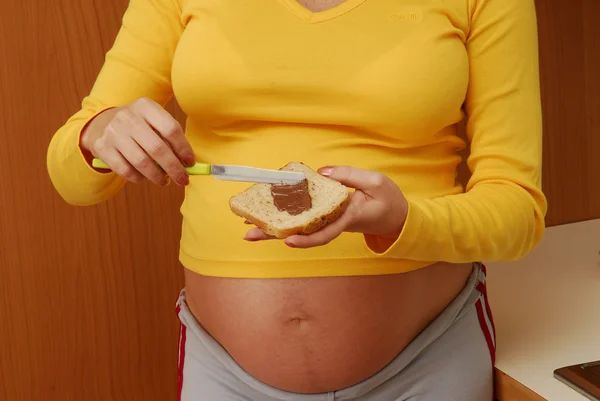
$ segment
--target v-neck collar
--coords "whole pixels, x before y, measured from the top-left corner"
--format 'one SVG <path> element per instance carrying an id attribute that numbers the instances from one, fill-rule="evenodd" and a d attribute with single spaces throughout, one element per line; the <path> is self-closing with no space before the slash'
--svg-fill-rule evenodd
<path id="1" fill-rule="evenodd" d="M 301 19 L 309 23 L 315 23 L 322 22 L 333 19 L 342 15 L 357 7 L 367 0 L 346 0 L 338 5 L 324 11 L 314 12 L 301 5 L 297 0 L 279 0 L 289 11 Z"/>

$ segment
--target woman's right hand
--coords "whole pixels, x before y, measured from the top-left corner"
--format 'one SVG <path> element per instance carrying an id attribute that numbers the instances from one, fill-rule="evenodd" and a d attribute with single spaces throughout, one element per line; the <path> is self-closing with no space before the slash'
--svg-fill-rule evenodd
<path id="1" fill-rule="evenodd" d="M 192 166 L 195 162 L 194 152 L 184 135 L 181 125 L 162 107 L 151 99 L 141 98 L 125 106 L 107 110 L 92 120 L 81 135 L 80 146 L 84 152 L 89 152 L 92 156 L 102 160 L 118 175 L 127 180 L 138 183 L 145 178 L 158 185 L 166 185 L 170 180 L 180 185 L 187 185 L 190 177 L 183 166 Z"/>

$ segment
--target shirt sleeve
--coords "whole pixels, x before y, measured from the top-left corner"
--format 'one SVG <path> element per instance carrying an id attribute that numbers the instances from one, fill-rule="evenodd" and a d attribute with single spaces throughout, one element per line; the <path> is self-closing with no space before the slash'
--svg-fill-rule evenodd
<path id="1" fill-rule="evenodd" d="M 106 173 L 98 172 L 89 165 L 79 146 L 81 131 L 95 116 L 108 109 L 125 105 L 141 97 L 146 97 L 154 100 L 161 104 L 166 104 L 172 95 L 170 74 L 173 56 L 178 42 L 184 28 L 181 16 L 180 0 L 131 0 L 123 18 L 122 25 L 113 46 L 106 55 L 105 62 L 89 95 L 84 99 L 80 110 L 69 119 L 52 137 L 47 154 L 47 167 L 51 181 L 59 194 L 67 202 L 74 205 L 90 205 L 104 201 L 116 194 L 126 182 L 112 172 Z"/>
<path id="2" fill-rule="evenodd" d="M 406 222 L 398 239 L 379 255 L 425 261 L 444 261 L 456 263 L 478 261 L 515 260 L 524 256 L 540 242 L 545 228 L 546 200 L 541 188 L 542 144 L 542 119 L 540 93 L 536 12 L 533 0 L 472 0 L 470 9 L 471 23 L 466 45 L 470 66 L 470 80 L 464 107 L 467 115 L 467 135 L 470 142 L 470 155 L 467 161 L 472 174 L 464 193 L 431 199 L 407 196 L 409 208 Z"/>

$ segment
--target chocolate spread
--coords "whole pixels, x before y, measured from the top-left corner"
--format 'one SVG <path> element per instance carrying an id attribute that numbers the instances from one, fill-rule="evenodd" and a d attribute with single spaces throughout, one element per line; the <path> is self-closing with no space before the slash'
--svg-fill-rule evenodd
<path id="1" fill-rule="evenodd" d="M 298 215 L 312 208 L 312 200 L 308 188 L 308 182 L 306 179 L 296 184 L 271 184 L 271 192 L 274 203 L 278 210 L 287 212 L 291 215 Z"/>

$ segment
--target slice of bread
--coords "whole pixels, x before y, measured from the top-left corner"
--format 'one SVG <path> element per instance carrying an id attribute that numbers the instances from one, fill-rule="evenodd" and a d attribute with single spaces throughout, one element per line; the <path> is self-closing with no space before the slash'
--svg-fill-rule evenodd
<path id="1" fill-rule="evenodd" d="M 230 199 L 230 207 L 233 213 L 245 219 L 250 223 L 255 225 L 269 235 L 279 238 L 284 238 L 297 234 L 309 234 L 318 230 L 337 219 L 345 210 L 349 201 L 349 193 L 347 188 L 338 182 L 323 176 L 300 162 L 291 162 L 279 170 L 299 171 L 304 172 L 308 182 L 308 188 L 312 201 L 312 208 L 297 215 L 292 215 L 284 211 L 280 211 L 274 204 L 271 192 L 271 184 L 258 183 Z"/>

